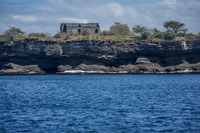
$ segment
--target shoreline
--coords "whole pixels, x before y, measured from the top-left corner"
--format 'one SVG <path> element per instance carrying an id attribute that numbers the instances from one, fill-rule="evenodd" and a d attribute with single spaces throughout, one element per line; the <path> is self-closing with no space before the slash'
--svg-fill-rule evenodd
<path id="1" fill-rule="evenodd" d="M 181 75 L 196 74 L 200 74 L 200 72 L 169 72 L 171 73 L 167 72 L 161 72 L 153 73 L 149 72 L 141 73 L 126 73 L 110 72 L 106 72 L 102 73 L 92 72 L 94 73 L 84 72 L 86 73 L 82 72 L 71 73 L 67 72 L 69 73 L 57 72 L 59 73 L 51 73 L 41 74 L 33 73 L 29 74 L 31 73 L 23 74 L 0 74 L 0 76 L 21 76 L 25 75 L 23 76 L 30 75 L 30 76 L 33 75 L 31 76 L 38 75 Z"/>

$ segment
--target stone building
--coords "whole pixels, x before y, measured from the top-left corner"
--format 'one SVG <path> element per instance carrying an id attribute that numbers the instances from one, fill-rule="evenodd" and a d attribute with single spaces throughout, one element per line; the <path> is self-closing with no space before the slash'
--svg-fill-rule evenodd
<path id="1" fill-rule="evenodd" d="M 60 33 L 63 33 L 64 32 L 70 35 L 77 34 L 75 33 L 83 34 L 81 33 L 85 30 L 88 30 L 91 34 L 96 35 L 94 34 L 99 34 L 100 32 L 100 27 L 98 23 L 62 23 L 60 27 Z"/>

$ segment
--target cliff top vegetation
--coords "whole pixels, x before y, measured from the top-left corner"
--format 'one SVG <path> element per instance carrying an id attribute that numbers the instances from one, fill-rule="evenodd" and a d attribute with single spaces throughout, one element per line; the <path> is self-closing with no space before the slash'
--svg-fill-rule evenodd
<path id="1" fill-rule="evenodd" d="M 63 42 L 70 41 L 91 40 L 98 40 L 102 41 L 111 40 L 119 41 L 124 40 L 159 40 L 157 41 L 166 40 L 192 40 L 199 39 L 200 37 L 200 31 L 198 34 L 188 33 L 188 29 L 186 28 L 184 23 L 177 21 L 169 20 L 171 21 L 165 21 L 163 24 L 164 29 L 165 27 L 165 31 L 161 31 L 156 28 L 152 29 L 142 25 L 136 25 L 133 27 L 131 32 L 130 28 L 126 25 L 128 24 L 122 24 L 118 22 L 116 22 L 112 25 L 110 26 L 109 30 L 105 30 L 101 31 L 100 35 L 92 35 L 88 30 L 84 30 L 81 35 L 78 32 L 74 35 L 68 35 L 65 33 L 58 33 L 52 36 L 50 34 L 46 33 L 34 33 L 26 34 L 19 28 L 8 26 L 8 28 L 4 33 L 0 35 L 0 42 L 9 42 L 7 43 L 21 41 L 28 38 L 38 39 L 42 41 L 52 41 Z"/>

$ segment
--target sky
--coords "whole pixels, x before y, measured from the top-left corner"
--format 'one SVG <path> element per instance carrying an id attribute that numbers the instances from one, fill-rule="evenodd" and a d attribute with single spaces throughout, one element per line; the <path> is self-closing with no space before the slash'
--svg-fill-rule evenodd
<path id="1" fill-rule="evenodd" d="M 45 33 L 49 33 L 52 35 L 59 33 L 61 23 L 99 23 L 102 30 L 108 30 L 110 26 L 114 24 L 114 22 L 119 22 L 123 24 L 127 24 L 131 29 L 136 25 L 142 25 L 151 28 L 157 28 L 160 30 L 164 31 L 163 24 L 164 21 L 172 20 L 179 21 L 185 23 L 185 28 L 189 28 L 188 32 L 197 33 L 200 31 L 200 0 L 0 0 L 0 34 L 3 34 L 6 29 L 8 29 L 8 26 L 14 26 L 19 28 L 27 34 L 35 32 L 38 33 L 44 32 Z"/>

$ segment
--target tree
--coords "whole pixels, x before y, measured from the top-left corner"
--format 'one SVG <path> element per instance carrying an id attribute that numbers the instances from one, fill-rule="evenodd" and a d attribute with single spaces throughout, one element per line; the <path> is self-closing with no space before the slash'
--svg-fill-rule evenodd
<path id="1" fill-rule="evenodd" d="M 184 28 L 185 24 L 178 21 L 174 21 L 172 20 L 170 21 L 165 21 L 163 24 L 164 28 L 166 28 L 166 32 L 172 33 L 176 35 L 177 37 L 177 35 L 184 36 L 188 30 L 187 28 Z"/>
<path id="2" fill-rule="evenodd" d="M 135 25 L 132 29 L 133 33 L 135 33 L 140 35 L 142 40 L 144 40 L 148 39 L 149 35 L 151 32 L 147 27 L 139 25 Z"/>
<path id="3" fill-rule="evenodd" d="M 22 31 L 20 30 L 22 29 L 11 26 L 9 26 L 8 25 L 9 29 L 5 31 L 4 35 L 5 35 L 7 41 L 12 41 L 16 40 L 17 41 L 23 38 L 23 35 L 26 34 Z"/>
<path id="4" fill-rule="evenodd" d="M 156 38 L 157 39 L 163 39 L 164 37 L 164 32 L 162 32 L 156 28 L 155 28 L 151 30 L 151 34 L 150 37 L 154 39 Z"/>
<path id="5" fill-rule="evenodd" d="M 130 28 L 126 25 L 128 24 L 122 24 L 118 22 L 115 22 L 114 25 L 111 26 L 109 30 L 111 34 L 116 35 L 131 35 L 131 33 Z"/>

